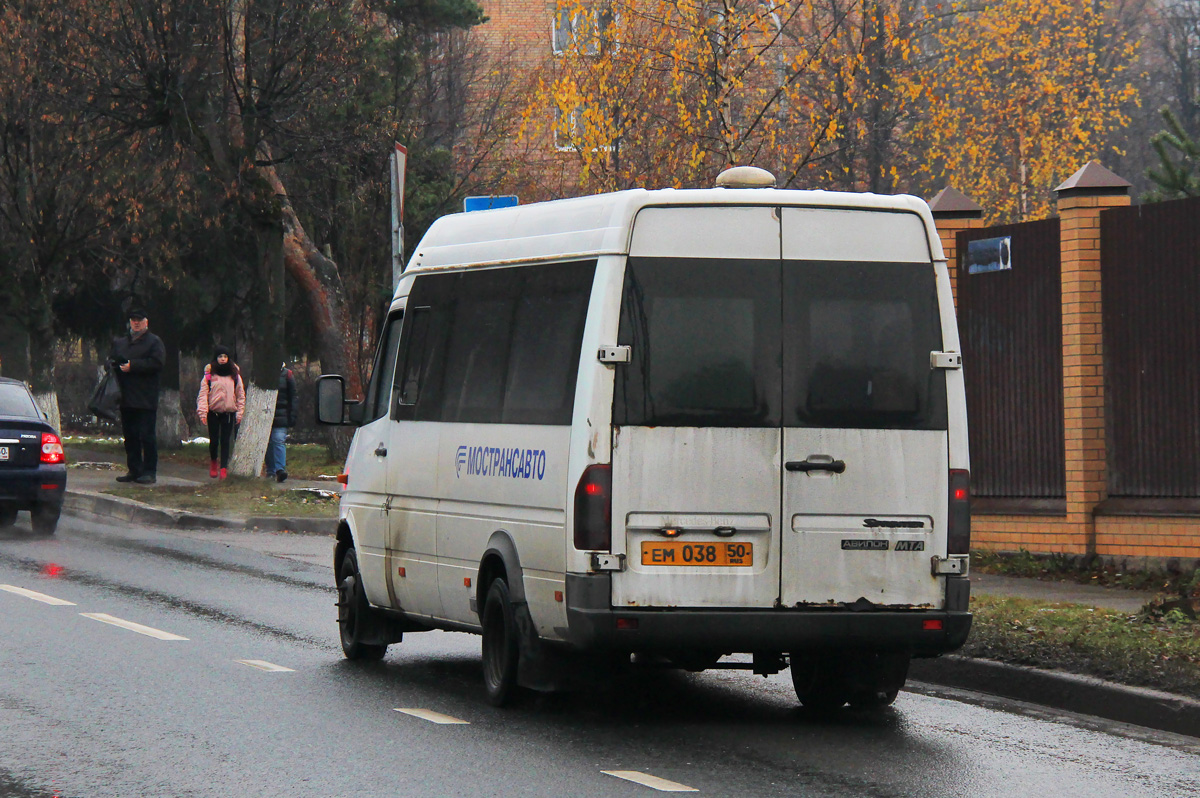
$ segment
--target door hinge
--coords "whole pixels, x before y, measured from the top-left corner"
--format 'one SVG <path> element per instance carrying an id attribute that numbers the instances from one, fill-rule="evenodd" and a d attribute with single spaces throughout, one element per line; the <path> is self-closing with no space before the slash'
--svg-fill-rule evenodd
<path id="1" fill-rule="evenodd" d="M 611 571 L 620 572 L 625 570 L 625 554 L 597 553 L 593 552 L 591 556 L 590 570 L 594 572 L 605 571 Z"/>
<path id="2" fill-rule="evenodd" d="M 605 346 L 599 348 L 598 355 L 599 362 L 606 364 L 627 363 L 631 361 L 631 346 Z"/>
<path id="3" fill-rule="evenodd" d="M 959 556 L 939 557 L 935 555 L 931 559 L 933 575 L 953 575 L 964 576 L 968 574 L 969 566 L 969 556 Z"/>
<path id="4" fill-rule="evenodd" d="M 930 369 L 943 369 L 954 370 L 961 369 L 962 363 L 962 358 L 961 353 L 955 352 L 932 351 L 930 354 Z"/>

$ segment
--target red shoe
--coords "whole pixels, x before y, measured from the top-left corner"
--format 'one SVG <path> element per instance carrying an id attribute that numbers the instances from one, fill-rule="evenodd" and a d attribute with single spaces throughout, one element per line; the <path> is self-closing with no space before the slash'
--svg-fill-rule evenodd
<path id="1" fill-rule="evenodd" d="M 209 471 L 210 478 L 218 478 L 218 461 L 214 459 L 210 463 L 210 473 Z"/>
<path id="2" fill-rule="evenodd" d="M 221 468 L 219 474 L 220 480 L 225 480 L 227 477 L 227 468 Z"/>

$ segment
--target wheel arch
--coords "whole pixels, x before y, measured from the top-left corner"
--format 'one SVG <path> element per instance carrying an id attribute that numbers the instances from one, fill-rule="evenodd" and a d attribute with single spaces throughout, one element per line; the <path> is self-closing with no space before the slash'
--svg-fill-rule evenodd
<path id="1" fill-rule="evenodd" d="M 481 613 L 491 584 L 497 577 L 505 577 L 511 601 L 515 603 L 525 603 L 523 580 L 523 574 L 516 545 L 510 533 L 505 530 L 496 530 L 490 537 L 480 561 L 475 584 L 477 613 Z"/>
<path id="2" fill-rule="evenodd" d="M 357 548 L 353 532 L 347 519 L 340 519 L 335 536 L 335 542 L 333 558 L 333 565 L 336 581 L 339 568 L 343 557 L 346 551 L 351 548 Z"/>

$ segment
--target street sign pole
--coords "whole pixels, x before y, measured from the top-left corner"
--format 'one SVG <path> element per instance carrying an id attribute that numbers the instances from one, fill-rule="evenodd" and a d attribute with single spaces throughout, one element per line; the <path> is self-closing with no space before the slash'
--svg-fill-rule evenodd
<path id="1" fill-rule="evenodd" d="M 396 142 L 390 160 L 392 256 L 391 270 L 393 293 L 397 286 L 404 267 L 403 213 L 405 174 L 406 170 L 407 148 Z"/>

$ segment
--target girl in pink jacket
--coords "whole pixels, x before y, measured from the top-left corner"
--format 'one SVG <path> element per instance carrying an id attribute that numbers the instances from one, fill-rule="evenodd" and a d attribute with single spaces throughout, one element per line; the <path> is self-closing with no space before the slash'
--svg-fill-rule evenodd
<path id="1" fill-rule="evenodd" d="M 245 390 L 238 366 L 231 359 L 228 347 L 217 345 L 212 363 L 206 365 L 197 400 L 197 412 L 201 423 L 208 425 L 210 456 L 210 477 L 225 480 L 235 427 L 241 422 L 245 407 Z"/>

